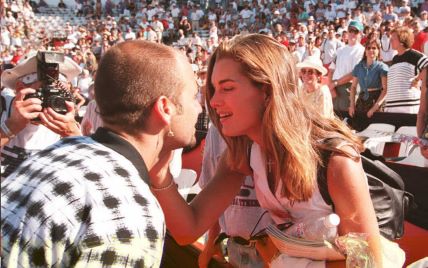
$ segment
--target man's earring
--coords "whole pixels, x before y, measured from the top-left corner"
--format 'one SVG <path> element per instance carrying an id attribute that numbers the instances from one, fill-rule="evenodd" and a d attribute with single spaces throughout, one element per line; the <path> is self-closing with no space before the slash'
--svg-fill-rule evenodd
<path id="1" fill-rule="evenodd" d="M 169 130 L 167 134 L 168 137 L 174 137 L 174 134 L 172 130 Z"/>

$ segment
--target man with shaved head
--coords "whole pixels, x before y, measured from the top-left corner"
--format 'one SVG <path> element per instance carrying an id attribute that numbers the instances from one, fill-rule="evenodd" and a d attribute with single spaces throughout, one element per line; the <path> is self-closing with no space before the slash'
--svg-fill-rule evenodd
<path id="1" fill-rule="evenodd" d="M 176 186 L 173 182 L 163 185 L 157 181 L 151 182 L 151 176 L 158 175 L 163 164 L 158 159 L 167 159 L 172 150 L 195 143 L 195 124 L 201 108 L 197 98 L 198 89 L 192 69 L 184 56 L 172 48 L 159 44 L 142 41 L 128 41 L 111 48 L 103 57 L 98 69 L 95 84 L 96 99 L 104 127 L 100 128 L 90 137 L 80 137 L 66 138 L 32 157 L 2 183 L 1 204 L 2 265 L 6 267 L 72 267 L 76 266 L 155 267 L 160 265 L 165 231 L 164 214 L 152 193 Z"/>

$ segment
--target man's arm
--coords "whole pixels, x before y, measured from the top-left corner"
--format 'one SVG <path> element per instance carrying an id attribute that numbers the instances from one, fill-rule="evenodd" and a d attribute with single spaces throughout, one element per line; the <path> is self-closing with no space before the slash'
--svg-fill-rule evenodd
<path id="1" fill-rule="evenodd" d="M 2 123 L 1 132 L 1 147 L 7 143 L 16 135 L 23 129 L 24 129 L 31 120 L 38 117 L 42 109 L 41 100 L 37 98 L 24 99 L 26 94 L 36 93 L 35 89 L 30 88 L 26 88 L 19 91 L 15 97 L 11 104 L 10 111 L 10 116 Z"/>
<path id="2" fill-rule="evenodd" d="M 418 137 L 422 137 L 423 132 L 425 127 L 425 123 L 427 119 L 427 113 L 426 115 L 427 107 L 427 98 L 426 93 L 427 95 L 426 76 L 426 69 L 424 69 L 424 75 L 422 76 L 422 80 L 421 93 L 420 104 L 417 119 L 417 125 L 416 123 Z"/>

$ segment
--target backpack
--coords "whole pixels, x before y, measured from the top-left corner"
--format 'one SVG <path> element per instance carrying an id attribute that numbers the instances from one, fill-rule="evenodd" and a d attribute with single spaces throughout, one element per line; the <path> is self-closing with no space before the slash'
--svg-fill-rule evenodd
<path id="1" fill-rule="evenodd" d="M 405 217 L 409 209 L 415 209 L 414 196 L 410 193 L 405 191 L 404 182 L 400 175 L 380 161 L 371 159 L 361 156 L 362 164 L 364 170 L 367 177 L 368 185 L 371 198 L 374 208 L 380 232 L 383 236 L 391 240 L 400 239 L 404 233 L 404 225 Z M 323 164 L 318 170 L 317 182 L 321 194 L 325 202 L 333 207 L 334 211 L 334 205 L 328 190 L 326 173 L 328 161 L 331 155 L 332 151 L 324 151 L 322 158 Z"/>

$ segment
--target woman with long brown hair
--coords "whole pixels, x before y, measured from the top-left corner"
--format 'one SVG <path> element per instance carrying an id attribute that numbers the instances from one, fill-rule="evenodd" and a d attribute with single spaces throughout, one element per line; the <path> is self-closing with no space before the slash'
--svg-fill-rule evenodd
<path id="1" fill-rule="evenodd" d="M 360 153 L 363 147 L 359 140 L 343 122 L 336 118 L 321 117 L 314 109 L 309 109 L 301 102 L 301 93 L 298 88 L 297 70 L 287 49 L 271 37 L 258 34 L 252 34 L 243 36 L 237 36 L 229 41 L 221 43 L 212 55 L 208 69 L 206 98 L 211 119 L 227 143 L 228 151 L 220 162 L 217 173 L 211 181 L 189 205 L 180 197 L 175 187 L 170 187 L 168 176 L 151 177 L 153 182 L 164 187 L 154 193 L 164 211 L 168 228 L 179 243 L 189 243 L 196 239 L 213 224 L 238 193 L 243 181 L 242 173 L 251 174 L 254 179 L 258 202 L 261 206 L 269 211 L 274 221 L 279 224 L 289 220 L 296 222 L 306 222 L 315 217 L 326 216 L 333 212 L 333 208 L 323 200 L 317 182 L 317 176 L 321 168 L 326 171 L 328 190 L 334 204 L 334 210 L 341 219 L 337 234 L 342 235 L 352 232 L 367 234 L 370 254 L 374 257 L 375 267 L 382 267 L 382 258 L 380 236 L 375 213 L 369 193 L 367 182 L 361 163 Z M 263 252 L 266 262 L 270 262 L 275 254 L 275 249 Z M 326 153 L 331 156 L 326 161 L 322 161 Z"/>

